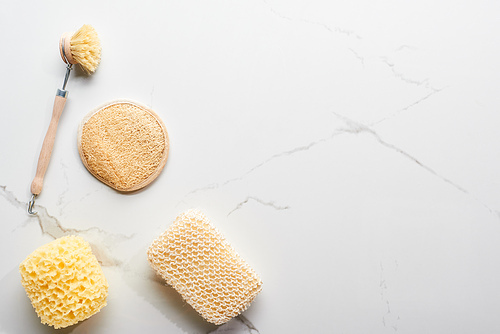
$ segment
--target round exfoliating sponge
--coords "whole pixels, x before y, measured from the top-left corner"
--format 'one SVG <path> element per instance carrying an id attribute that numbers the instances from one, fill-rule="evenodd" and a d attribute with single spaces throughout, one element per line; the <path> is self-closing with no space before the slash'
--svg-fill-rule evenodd
<path id="1" fill-rule="evenodd" d="M 50 325 L 57 329 L 70 326 L 88 318 L 98 312 L 105 306 L 108 293 L 108 284 L 101 268 L 88 243 L 80 237 L 72 236 L 67 236 L 55 240 L 37 249 L 20 264 L 21 281 L 32 304 L 42 323 Z"/>
<path id="2" fill-rule="evenodd" d="M 83 163 L 90 173 L 102 182 L 116 190 L 126 192 L 138 190 L 148 185 L 159 175 L 166 163 L 169 150 L 169 137 L 163 122 L 152 110 L 136 102 L 125 100 L 119 100 L 108 103 L 93 111 L 85 117 L 79 129 L 78 138 L 79 152 Z"/>

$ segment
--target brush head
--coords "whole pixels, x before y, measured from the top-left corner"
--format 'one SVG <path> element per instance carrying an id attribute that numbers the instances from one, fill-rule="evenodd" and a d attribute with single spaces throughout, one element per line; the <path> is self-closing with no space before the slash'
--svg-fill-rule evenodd
<path id="1" fill-rule="evenodd" d="M 75 33 L 67 33 L 63 34 L 60 40 L 59 47 L 61 56 L 64 62 L 68 64 L 79 64 L 86 73 L 93 73 L 100 63 L 101 51 L 100 42 L 97 33 L 93 27 L 89 25 L 84 25 Z"/>

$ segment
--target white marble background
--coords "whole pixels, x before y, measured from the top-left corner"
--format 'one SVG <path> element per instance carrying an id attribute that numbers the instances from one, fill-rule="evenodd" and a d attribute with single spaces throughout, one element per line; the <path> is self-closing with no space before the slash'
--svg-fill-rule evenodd
<path id="1" fill-rule="evenodd" d="M 102 265 L 110 286 L 108 304 L 98 315 L 58 333 L 500 333 L 500 152 L 500 65 L 500 1 L 424 1 L 229 0 L 91 1 L 3 1 L 0 16 L 2 110 L 0 116 L 0 333 L 48 333 L 54 330 L 39 323 L 20 282 L 18 264 L 36 248 L 62 235 L 77 234 L 89 241 Z M 145 252 L 151 241 L 168 226 L 179 212 L 194 207 L 202 209 L 263 278 L 263 290 L 245 314 L 218 328 L 203 321 L 172 289 L 163 285 L 148 266 Z M 115 98 L 129 98 L 151 106 L 165 122 L 171 141 L 170 157 L 161 176 L 146 190 L 129 195 L 119 194 L 93 178 L 82 165 L 75 145 L 78 124 L 92 108 Z M 76 29 L 86 22 L 98 30 L 103 46 L 102 64 L 92 77 L 73 72 L 68 87 L 70 94 L 60 125 L 44 188 L 37 201 L 38 218 L 27 216 L 26 205 L 39 151 L 50 119 L 55 91 L 61 85 L 65 69 L 57 51 L 60 34 Z"/>

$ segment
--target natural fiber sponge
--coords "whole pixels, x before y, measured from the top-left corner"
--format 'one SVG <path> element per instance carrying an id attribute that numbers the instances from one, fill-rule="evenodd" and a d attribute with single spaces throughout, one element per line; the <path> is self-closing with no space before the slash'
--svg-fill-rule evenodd
<path id="1" fill-rule="evenodd" d="M 252 268 L 243 260 L 203 213 L 197 210 L 190 210 L 178 216 L 172 225 L 152 243 L 148 250 L 148 258 L 151 265 L 166 282 L 178 291 L 185 300 L 189 304 L 208 321 L 218 325 L 226 322 L 246 309 L 252 301 L 261 290 L 262 282 Z"/>
<path id="2" fill-rule="evenodd" d="M 159 175 L 167 160 L 169 149 L 169 139 L 164 124 L 157 114 L 150 109 L 136 102 L 125 100 L 119 100 L 107 104 L 90 113 L 83 121 L 79 129 L 78 142 L 80 155 L 83 163 L 90 173 L 102 182 L 119 191 L 134 191 L 144 187 L 154 180 Z"/>
<path id="3" fill-rule="evenodd" d="M 88 318 L 98 312 L 105 306 L 108 293 L 108 284 L 101 268 L 88 243 L 80 237 L 72 236 L 66 236 L 55 240 L 37 249 L 20 264 L 21 281 L 32 304 L 42 323 L 58 328 L 70 326 Z"/>

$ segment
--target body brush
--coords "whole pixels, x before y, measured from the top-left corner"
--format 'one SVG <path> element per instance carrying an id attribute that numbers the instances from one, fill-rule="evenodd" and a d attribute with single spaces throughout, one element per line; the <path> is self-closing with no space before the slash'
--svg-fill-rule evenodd
<path id="1" fill-rule="evenodd" d="M 59 45 L 60 54 L 63 60 L 67 65 L 62 89 L 58 89 L 56 94 L 51 121 L 43 142 L 37 165 L 36 174 L 31 185 L 31 199 L 28 205 L 28 214 L 37 214 L 33 210 L 36 196 L 38 196 L 42 190 L 44 177 L 49 163 L 55 139 L 58 123 L 66 101 L 68 93 L 66 87 L 73 65 L 79 64 L 84 71 L 88 74 L 94 73 L 100 61 L 101 51 L 100 41 L 94 28 L 89 25 L 84 25 L 75 33 L 67 33 L 63 34 L 60 40 Z"/>

